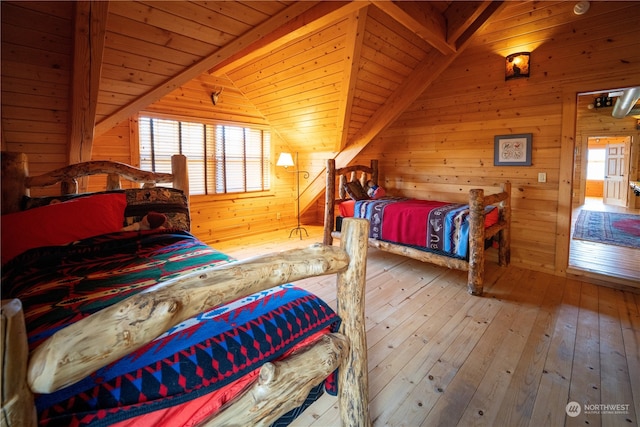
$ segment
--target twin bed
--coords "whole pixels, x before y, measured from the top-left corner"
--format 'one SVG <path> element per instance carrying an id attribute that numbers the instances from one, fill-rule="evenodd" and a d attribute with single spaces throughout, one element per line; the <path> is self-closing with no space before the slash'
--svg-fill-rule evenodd
<path id="1" fill-rule="evenodd" d="M 324 236 L 323 243 L 331 245 L 334 237 L 341 238 L 340 222 L 346 217 L 366 218 L 370 223 L 368 245 L 385 251 L 458 270 L 468 271 L 468 292 L 473 295 L 483 295 L 485 249 L 495 245 L 498 249 L 498 261 L 500 265 L 508 265 L 510 256 L 511 187 L 509 181 L 500 185 L 502 191 L 485 196 L 483 189 L 469 189 L 467 204 L 433 200 L 421 200 L 393 197 L 377 198 L 374 189 L 379 189 L 378 181 L 379 177 L 378 161 L 374 159 L 370 165 L 353 165 L 336 169 L 335 160 L 329 159 L 327 163 L 325 201 Z"/>
<path id="2" fill-rule="evenodd" d="M 1 425 L 255 425 L 286 424 L 324 391 L 338 394 L 342 425 L 361 426 L 370 424 L 368 417 L 366 343 L 364 324 L 364 298 L 367 222 L 361 219 L 346 223 L 340 247 L 319 245 L 237 261 L 203 243 L 189 233 L 188 181 L 185 156 L 174 156 L 172 174 L 154 174 L 113 162 L 95 162 L 73 165 L 36 177 L 29 176 L 26 155 L 2 153 L 2 406 Z M 337 274 L 337 310 L 291 282 L 311 276 Z M 107 192 L 74 195 L 77 177 L 107 173 Z M 30 187 L 60 183 L 63 195 L 55 197 L 28 197 Z M 120 176 L 144 184 L 143 188 L 119 189 Z M 172 182 L 173 188 L 154 187 L 162 182 Z"/>

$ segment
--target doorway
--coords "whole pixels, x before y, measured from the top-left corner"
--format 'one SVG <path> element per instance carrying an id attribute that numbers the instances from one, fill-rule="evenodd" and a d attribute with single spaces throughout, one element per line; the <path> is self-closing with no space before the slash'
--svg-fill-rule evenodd
<path id="1" fill-rule="evenodd" d="M 630 189 L 629 181 L 637 181 L 640 160 L 638 156 L 638 142 L 640 135 L 635 125 L 637 119 L 631 116 L 620 119 L 611 118 L 611 108 L 593 109 L 593 98 L 601 95 L 591 93 L 578 96 L 573 177 L 573 186 L 568 271 L 573 274 L 625 284 L 640 283 L 640 249 L 574 239 L 574 235 L 576 221 L 583 210 L 620 213 L 640 214 L 640 199 Z"/>
<path id="2" fill-rule="evenodd" d="M 586 168 L 585 198 L 593 198 L 600 199 L 604 204 L 625 207 L 629 207 L 629 183 L 631 136 L 587 136 Z"/>

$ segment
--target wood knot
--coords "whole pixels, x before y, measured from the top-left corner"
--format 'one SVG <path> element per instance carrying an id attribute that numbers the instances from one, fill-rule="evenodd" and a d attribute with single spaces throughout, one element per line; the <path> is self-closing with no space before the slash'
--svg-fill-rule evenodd
<path id="1" fill-rule="evenodd" d="M 259 380 L 261 384 L 268 384 L 275 380 L 276 372 L 276 367 L 272 362 L 268 362 L 263 365 L 261 369 L 260 368 Z"/>

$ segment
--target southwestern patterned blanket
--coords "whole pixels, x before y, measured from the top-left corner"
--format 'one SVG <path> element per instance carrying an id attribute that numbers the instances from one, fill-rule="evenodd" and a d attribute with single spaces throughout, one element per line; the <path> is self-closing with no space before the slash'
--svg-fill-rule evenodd
<path id="1" fill-rule="evenodd" d="M 107 425 L 147 414 L 168 410 L 198 399 L 221 396 L 220 402 L 206 401 L 207 412 L 222 405 L 226 394 L 243 387 L 237 381 L 250 381 L 262 364 L 282 357 L 328 330 L 337 331 L 340 319 L 324 302 L 312 294 L 291 285 L 283 285 L 204 312 L 172 329 L 137 351 L 101 369 L 77 383 L 50 394 L 35 396 L 40 425 Z M 203 243 L 187 232 L 176 230 L 155 230 L 143 232 L 120 232 L 93 237 L 66 246 L 44 247 L 29 250 L 2 267 L 2 298 L 18 298 L 22 301 L 26 320 L 29 345 L 31 349 L 58 330 L 120 300 L 178 275 L 234 260 Z M 194 409 L 195 414 L 181 408 L 177 413 L 194 423 L 202 409 Z"/>
<path id="2" fill-rule="evenodd" d="M 369 237 L 390 242 L 397 243 L 436 252 L 463 259 L 468 258 L 469 210 L 468 205 L 446 202 L 399 198 L 385 198 L 374 200 L 361 200 L 355 202 L 354 216 L 358 218 L 367 218 L 370 222 L 370 233 Z M 493 206 L 488 206 L 485 210 L 485 228 L 498 221 L 498 210 Z"/>

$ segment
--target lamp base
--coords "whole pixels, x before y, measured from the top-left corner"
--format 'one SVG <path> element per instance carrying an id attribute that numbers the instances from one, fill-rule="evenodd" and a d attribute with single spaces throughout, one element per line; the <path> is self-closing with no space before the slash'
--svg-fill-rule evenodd
<path id="1" fill-rule="evenodd" d="M 306 235 L 306 237 L 309 237 L 309 235 L 307 231 L 304 227 L 298 226 L 294 228 L 293 228 L 290 233 L 289 238 L 291 238 L 294 234 L 295 233 L 300 235 L 300 239 L 302 240 L 302 232 L 303 230 Z"/>

